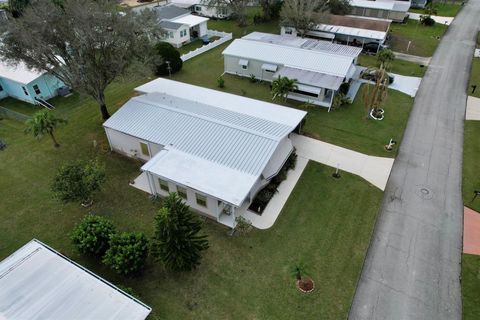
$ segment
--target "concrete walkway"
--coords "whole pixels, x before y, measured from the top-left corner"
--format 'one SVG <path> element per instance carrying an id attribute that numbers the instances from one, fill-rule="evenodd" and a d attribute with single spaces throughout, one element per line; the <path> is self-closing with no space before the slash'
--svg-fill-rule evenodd
<path id="1" fill-rule="evenodd" d="M 355 174 L 363 178 L 384 191 L 394 160 L 393 158 L 376 157 L 367 155 L 304 136 L 300 135 L 292 134 L 291 138 L 296 149 L 298 156 L 318 162 L 335 168 L 338 166 L 340 170 Z M 332 168 L 332 173 L 335 171 Z"/>
<path id="2" fill-rule="evenodd" d="M 476 50 L 475 48 L 474 57 L 479 58 L 480 56 L 480 49 L 477 48 Z"/>
<path id="3" fill-rule="evenodd" d="M 392 84 L 390 84 L 388 88 L 404 93 L 412 97 L 415 97 L 417 91 L 423 78 L 417 77 L 405 76 L 393 73 L 389 73 L 394 76 L 394 80 Z M 361 82 L 374 84 L 375 82 L 362 79 L 357 79 Z M 358 66 L 357 69 L 363 70 L 368 68 L 362 66 Z"/>
<path id="4" fill-rule="evenodd" d="M 415 63 L 426 66 L 428 66 L 431 60 L 431 57 L 424 57 L 407 54 L 399 52 L 394 52 L 395 58 L 397 59 Z"/>
<path id="5" fill-rule="evenodd" d="M 480 98 L 475 97 L 471 96 L 468 96 L 467 101 L 467 106 L 465 119 L 468 120 L 480 120 Z"/>
<path id="6" fill-rule="evenodd" d="M 467 97 L 466 92 L 475 44 L 475 38 L 480 27 L 480 0 L 469 0 L 445 33 L 432 59 L 416 96 L 403 138 L 386 187 L 370 244 L 357 287 L 349 315 L 352 320 L 382 319 L 395 320 L 417 319 L 462 320 L 461 267 L 463 223 L 463 202 L 461 190 L 462 180 L 463 130 Z"/>
<path id="7" fill-rule="evenodd" d="M 477 212 L 467 207 L 464 207 L 464 225 L 463 248 L 463 252 L 469 254 L 480 255 L 480 213 Z"/>
<path id="8" fill-rule="evenodd" d="M 436 16 L 432 15 L 431 18 L 437 23 L 446 25 L 450 25 L 454 19 L 454 17 L 452 17 Z M 411 19 L 416 20 L 420 20 L 420 18 L 421 14 L 410 12 L 408 12 L 410 20 Z"/>

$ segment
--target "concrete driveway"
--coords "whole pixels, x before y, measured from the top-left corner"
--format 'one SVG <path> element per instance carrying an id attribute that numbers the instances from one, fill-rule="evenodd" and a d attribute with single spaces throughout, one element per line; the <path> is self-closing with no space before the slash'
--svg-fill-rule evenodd
<path id="1" fill-rule="evenodd" d="M 414 98 L 417 92 L 420 85 L 422 78 L 417 77 L 405 76 L 393 73 L 389 73 L 394 76 L 394 82 L 388 86 L 391 89 L 396 90 L 406 94 Z M 373 84 L 375 82 L 365 80 L 360 78 L 358 78 L 359 81 L 365 83 L 369 83 Z M 358 66 L 357 69 L 360 70 L 358 73 L 368 68 L 362 66 Z"/>
<path id="2" fill-rule="evenodd" d="M 432 16 L 430 17 L 437 23 L 442 24 L 449 25 L 453 22 L 454 18 L 455 17 Z M 415 20 L 420 20 L 420 18 L 421 14 L 409 12 L 409 18 Z"/>

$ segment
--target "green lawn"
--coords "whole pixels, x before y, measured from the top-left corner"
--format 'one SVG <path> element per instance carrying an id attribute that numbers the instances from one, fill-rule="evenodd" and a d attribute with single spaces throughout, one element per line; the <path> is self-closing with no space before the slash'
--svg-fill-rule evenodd
<path id="1" fill-rule="evenodd" d="M 432 56 L 440 41 L 437 37 L 441 38 L 447 29 L 447 26 L 437 23 L 433 26 L 422 26 L 419 21 L 410 19 L 404 24 L 392 24 L 390 30 L 391 38 L 391 46 L 394 51 L 427 57 Z M 407 53 L 407 49 L 409 41 L 412 42 Z"/>
<path id="2" fill-rule="evenodd" d="M 466 320 L 476 320 L 480 318 L 480 256 L 467 254 L 463 254 L 462 259 L 462 285 L 463 319 Z"/>
<path id="3" fill-rule="evenodd" d="M 0 205 L 0 261 L 32 238 L 38 238 L 114 283 L 131 287 L 143 301 L 153 307 L 153 319 L 346 319 L 372 231 L 382 192 L 358 177 L 344 173 L 339 181 L 330 177 L 333 169 L 314 163 L 309 164 L 274 227 L 266 231 L 254 231 L 245 236 L 228 237 L 226 229 L 210 221 L 205 223 L 211 246 L 198 270 L 183 274 L 170 274 L 159 265 L 149 261 L 144 275 L 133 278 L 127 278 L 114 274 L 92 259 L 86 259 L 75 252 L 67 235 L 87 212 L 103 215 L 112 219 L 120 230 L 141 230 L 152 236 L 154 216 L 159 205 L 149 201 L 146 194 L 129 186 L 127 182 L 139 174 L 140 163 L 119 155 L 107 152 L 107 142 L 102 128 L 98 108 L 91 99 L 75 95 L 67 99 L 59 98 L 52 101 L 57 107 L 56 113 L 68 119 L 70 123 L 58 131 L 58 139 L 62 146 L 58 149 L 53 148 L 48 138 L 38 141 L 23 133 L 23 124 L 12 120 L 0 120 L 0 137 L 9 144 L 6 150 L 0 152 L 0 187 L 2 198 Z M 102 192 L 96 196 L 94 204 L 90 209 L 83 209 L 77 204 L 62 204 L 53 198 L 49 188 L 56 169 L 68 160 L 98 158 L 107 167 L 107 180 Z M 297 262 L 304 262 L 318 289 L 309 296 L 297 292 L 290 271 Z M 114 112 L 132 93 L 132 89 L 139 83 L 117 83 L 107 91 L 107 100 L 110 111 Z M 92 140 L 98 141 L 98 151 L 93 148 Z"/>
<path id="4" fill-rule="evenodd" d="M 469 85 L 467 89 L 468 94 L 476 97 L 480 98 L 480 58 L 473 58 L 472 63 L 470 78 Z M 472 93 L 472 85 L 476 85 L 477 87 L 474 93 Z"/>
<path id="5" fill-rule="evenodd" d="M 480 121 L 475 121 L 471 120 L 469 121 L 465 121 L 464 132 L 464 143 L 463 166 L 463 194 L 464 204 L 476 211 L 480 212 L 480 198 L 478 198 L 472 203 L 474 189 L 475 190 L 480 190 L 480 177 L 478 173 L 480 172 L 480 164 L 479 160 L 480 154 L 480 145 L 478 142 L 478 138 L 480 135 Z"/>
<path id="6" fill-rule="evenodd" d="M 435 6 L 437 10 L 436 16 L 452 17 L 454 17 L 458 14 L 459 10 L 463 7 L 461 5 L 462 1 L 457 1 L 453 3 L 450 1 L 452 3 L 436 3 Z M 424 9 L 422 9 L 410 8 L 409 11 L 412 12 L 416 13 L 423 14 L 425 13 Z"/>
<path id="7" fill-rule="evenodd" d="M 388 71 L 393 73 L 402 74 L 400 75 L 410 76 L 423 77 L 427 69 L 427 65 L 422 67 L 418 64 L 402 60 L 396 59 L 391 63 Z M 379 63 L 376 56 L 361 54 L 358 61 L 360 65 L 367 67 L 378 67 Z"/>
<path id="8" fill-rule="evenodd" d="M 34 113 L 43 109 L 42 107 L 26 103 L 9 97 L 4 99 L 0 100 L 0 106 L 7 107 L 11 110 L 28 116 L 33 114 Z"/>

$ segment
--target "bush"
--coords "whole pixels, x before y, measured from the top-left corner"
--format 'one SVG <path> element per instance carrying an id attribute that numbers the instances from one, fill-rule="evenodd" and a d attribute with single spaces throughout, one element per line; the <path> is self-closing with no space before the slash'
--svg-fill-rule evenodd
<path id="1" fill-rule="evenodd" d="M 435 20 L 429 16 L 427 15 L 421 15 L 420 18 L 420 23 L 426 26 L 431 26 L 435 25 Z"/>
<path id="2" fill-rule="evenodd" d="M 83 218 L 80 224 L 76 225 L 71 234 L 71 238 L 75 246 L 80 253 L 89 255 L 102 256 L 106 252 L 109 247 L 110 238 L 115 234 L 115 227 L 111 221 L 103 217 L 89 214 Z"/>
<path id="3" fill-rule="evenodd" d="M 155 54 L 160 58 L 156 60 L 159 62 L 154 63 L 154 73 L 158 76 L 163 76 L 176 73 L 176 72 L 180 71 L 183 65 L 183 62 L 180 57 L 180 53 L 170 44 L 166 42 L 159 42 L 154 48 Z M 168 68 L 170 64 L 170 72 Z"/>
<path id="4" fill-rule="evenodd" d="M 109 242 L 109 247 L 103 259 L 103 263 L 115 271 L 120 274 L 126 275 L 138 273 L 144 268 L 147 256 L 148 256 L 148 241 L 146 236 L 141 232 L 124 232 L 124 233 L 112 236 Z"/>
<path id="5" fill-rule="evenodd" d="M 344 93 L 342 94 L 347 94 L 350 88 L 350 83 L 346 82 L 345 82 L 340 85 L 339 92 Z"/>
<path id="6" fill-rule="evenodd" d="M 257 79 L 255 75 L 254 74 L 250 74 L 249 81 L 252 83 L 256 83 L 257 81 Z"/>
<path id="7" fill-rule="evenodd" d="M 336 109 L 342 106 L 351 104 L 352 103 L 349 97 L 348 97 L 344 94 L 340 92 L 338 92 L 334 97 L 332 104 L 332 108 L 335 109 Z"/>
<path id="8" fill-rule="evenodd" d="M 66 202 L 71 201 L 79 201 L 83 203 L 86 203 L 91 200 L 91 197 L 94 192 L 100 189 L 101 185 L 105 180 L 105 172 L 104 167 L 94 160 L 84 162 L 80 161 L 70 164 L 62 166 L 58 171 L 54 179 L 52 186 L 52 190 L 59 199 Z"/>
<path id="9" fill-rule="evenodd" d="M 217 86 L 220 88 L 224 88 L 225 86 L 225 81 L 221 75 L 217 80 Z"/>

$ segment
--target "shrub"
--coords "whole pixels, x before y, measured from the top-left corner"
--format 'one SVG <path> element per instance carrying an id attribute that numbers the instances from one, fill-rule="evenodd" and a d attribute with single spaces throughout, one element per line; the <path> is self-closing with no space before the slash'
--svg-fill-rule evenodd
<path id="1" fill-rule="evenodd" d="M 200 264 L 201 256 L 201 252 L 209 248 L 208 243 L 207 236 L 200 234 L 201 228 L 201 221 L 191 212 L 189 208 L 179 196 L 175 193 L 170 193 L 168 197 L 164 200 L 164 206 L 159 212 L 155 219 L 156 228 L 152 243 L 152 254 L 157 260 L 161 260 L 168 269 L 176 271 L 189 271 L 194 269 Z"/>
<path id="2" fill-rule="evenodd" d="M 103 217 L 89 214 L 83 218 L 83 220 L 77 225 L 75 227 L 71 234 L 71 238 L 75 246 L 80 253 L 89 255 L 102 256 L 106 252 L 109 247 L 109 240 L 115 233 L 115 227 L 111 221 Z"/>
<path id="3" fill-rule="evenodd" d="M 421 15 L 420 18 L 420 23 L 426 26 L 431 26 L 435 25 L 435 20 L 429 16 L 427 15 Z"/>
<path id="4" fill-rule="evenodd" d="M 334 97 L 332 104 L 332 108 L 335 109 L 341 107 L 341 106 L 351 104 L 351 100 L 344 94 L 340 92 L 338 92 Z"/>
<path id="5" fill-rule="evenodd" d="M 105 172 L 104 167 L 100 165 L 97 161 L 93 160 L 84 162 L 80 161 L 60 167 L 54 179 L 52 186 L 52 190 L 59 199 L 66 202 L 71 201 L 78 201 L 85 203 L 92 199 L 90 198 L 94 192 L 100 189 L 101 185 L 105 180 Z"/>
<path id="6" fill-rule="evenodd" d="M 255 75 L 254 74 L 250 74 L 249 81 L 252 83 L 256 83 L 257 81 L 257 79 Z"/>
<path id="7" fill-rule="evenodd" d="M 346 82 L 345 82 L 340 85 L 339 92 L 344 93 L 342 94 L 347 94 L 349 90 L 350 86 L 350 83 Z"/>
<path id="8" fill-rule="evenodd" d="M 140 272 L 144 267 L 148 253 L 148 241 L 146 235 L 140 232 L 126 232 L 112 236 L 109 242 L 109 247 L 103 259 L 103 263 L 119 274 L 127 275 Z"/>
<path id="9" fill-rule="evenodd" d="M 183 65 L 183 62 L 180 57 L 180 53 L 170 44 L 166 42 L 160 42 L 154 47 L 154 51 L 158 58 L 156 63 L 154 63 L 154 73 L 158 76 L 163 76 L 176 73 L 176 72 L 180 71 Z M 169 65 L 170 67 L 170 72 L 169 69 Z"/>
<path id="10" fill-rule="evenodd" d="M 246 234 L 252 230 L 253 229 L 251 221 L 247 219 L 242 216 L 238 216 L 235 220 L 236 222 L 235 231 L 239 233 L 240 234 Z"/>
<path id="11" fill-rule="evenodd" d="M 224 88 L 225 86 L 225 81 L 221 75 L 217 80 L 217 86 L 220 88 Z"/>

